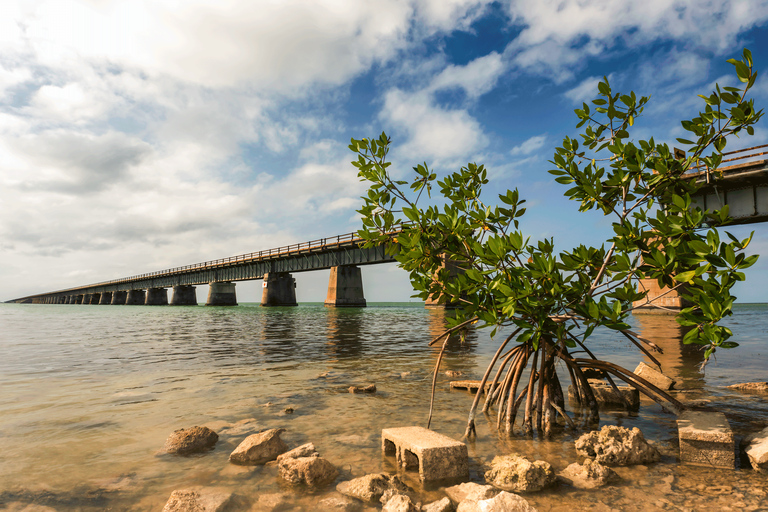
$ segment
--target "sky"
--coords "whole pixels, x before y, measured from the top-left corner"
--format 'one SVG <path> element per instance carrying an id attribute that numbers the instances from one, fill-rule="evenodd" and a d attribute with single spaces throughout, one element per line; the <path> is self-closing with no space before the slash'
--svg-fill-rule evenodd
<path id="1" fill-rule="evenodd" d="M 443 176 L 473 161 L 489 168 L 488 202 L 505 190 L 517 187 L 529 206 L 520 228 L 533 240 L 552 237 L 561 251 L 582 243 L 599 244 L 612 234 L 606 218 L 580 213 L 548 173 L 553 151 L 565 135 L 576 136 L 574 108 L 595 97 L 598 79 L 607 76 L 615 90 L 652 96 L 645 114 L 635 122 L 633 137 L 673 142 L 684 134 L 679 121 L 695 116 L 702 105 L 696 94 L 708 94 L 716 84 L 737 85 L 727 58 L 739 57 L 743 47 L 751 48 L 760 75 L 753 91 L 758 109 L 768 104 L 768 0 L 717 1 L 713 0 L 530 0 L 495 2 L 468 0 L 210 0 L 0 0 L 0 301 L 356 231 L 364 184 L 359 181 L 348 146 L 350 138 L 374 137 L 385 131 L 392 139 L 392 170 L 402 176 L 423 161 Z M 741 302 L 768 302 L 768 225 L 756 224 L 730 230 L 741 237 L 755 230 L 751 252 L 764 254 L 735 292 Z M 394 265 L 373 265 L 362 269 L 367 301 L 407 301 L 412 293 L 406 274 Z M 298 301 L 324 301 L 329 271 L 296 274 Z M 261 283 L 241 282 L 236 287 L 240 302 L 259 300 Z M 768 127 L 763 123 L 752 138 L 733 142 L 728 149 L 768 143 Z M 201 302 L 208 287 L 198 287 Z"/>

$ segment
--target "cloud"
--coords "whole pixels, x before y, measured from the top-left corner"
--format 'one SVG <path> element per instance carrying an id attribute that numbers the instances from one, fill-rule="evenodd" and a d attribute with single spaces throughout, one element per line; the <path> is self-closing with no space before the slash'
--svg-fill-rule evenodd
<path id="1" fill-rule="evenodd" d="M 522 156 L 529 155 L 539 150 L 546 143 L 547 137 L 545 133 L 544 135 L 535 136 L 528 139 L 521 144 L 513 148 L 509 153 L 513 156 Z"/>
<path id="2" fill-rule="evenodd" d="M 592 76 L 582 80 L 577 86 L 565 91 L 564 96 L 570 100 L 575 104 L 580 104 L 590 101 L 596 97 L 598 93 L 598 84 L 602 79 L 602 77 Z"/>
<path id="3" fill-rule="evenodd" d="M 463 66 L 450 65 L 444 68 L 432 81 L 427 90 L 436 91 L 443 89 L 462 88 L 470 99 L 475 99 L 493 89 L 506 67 L 502 60 L 502 56 L 494 51 L 487 55 L 477 58 Z"/>

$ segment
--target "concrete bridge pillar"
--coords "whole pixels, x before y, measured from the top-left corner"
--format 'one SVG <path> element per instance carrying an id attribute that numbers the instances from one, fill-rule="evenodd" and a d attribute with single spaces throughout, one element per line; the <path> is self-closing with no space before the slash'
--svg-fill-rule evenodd
<path id="1" fill-rule="evenodd" d="M 84 305 L 90 304 L 92 296 L 92 294 L 83 294 L 83 298 L 81 302 L 80 303 Z"/>
<path id="2" fill-rule="evenodd" d="M 145 290 L 130 290 L 127 292 L 126 305 L 143 305 L 145 302 Z"/>
<path id="3" fill-rule="evenodd" d="M 82 303 L 84 299 L 84 295 L 76 295 L 73 303 L 76 304 L 82 304 Z"/>
<path id="4" fill-rule="evenodd" d="M 164 288 L 148 288 L 146 294 L 145 305 L 168 305 L 167 290 Z"/>
<path id="5" fill-rule="evenodd" d="M 295 291 L 295 280 L 290 273 L 284 272 L 279 272 L 275 273 L 265 273 L 263 280 L 263 288 L 261 306 L 267 307 L 276 306 L 297 306 Z"/>
<path id="6" fill-rule="evenodd" d="M 172 293 L 171 305 L 197 305 L 196 290 L 194 286 L 182 285 L 173 286 Z"/>
<path id="7" fill-rule="evenodd" d="M 324 303 L 326 307 L 366 307 L 366 302 L 364 296 L 361 269 L 353 265 L 345 265 L 331 268 L 327 297 Z"/>
<path id="8" fill-rule="evenodd" d="M 667 287 L 660 288 L 656 279 L 640 279 L 637 286 L 638 292 L 648 291 L 646 298 L 633 303 L 633 307 L 638 308 L 633 310 L 634 313 L 665 313 L 676 314 L 682 309 L 693 305 L 688 301 L 683 299 L 678 293 L 679 289 L 670 291 Z"/>
<path id="9" fill-rule="evenodd" d="M 72 304 L 73 300 L 73 296 L 71 295 L 67 295 L 66 297 L 65 295 L 65 299 L 64 303 L 67 304 Z"/>
<path id="10" fill-rule="evenodd" d="M 90 305 L 97 305 L 100 303 L 100 299 L 101 295 L 100 293 L 95 293 L 91 295 Z"/>
<path id="11" fill-rule="evenodd" d="M 113 293 L 111 292 L 103 292 L 101 295 L 99 302 L 100 305 L 107 305 L 111 304 L 112 300 L 112 297 Z"/>
<path id="12" fill-rule="evenodd" d="M 433 278 L 437 282 L 440 270 L 445 269 L 448 273 L 447 279 L 452 279 L 464 271 L 459 266 L 458 262 L 448 259 L 443 255 L 443 262 L 440 269 Z M 454 309 L 460 306 L 454 302 L 448 302 L 442 295 L 437 294 L 428 298 L 425 302 L 425 307 L 430 308 L 437 308 Z"/>
<path id="13" fill-rule="evenodd" d="M 237 302 L 235 288 L 235 283 L 229 282 L 211 282 L 209 285 L 209 291 L 207 299 L 206 306 L 236 306 Z"/>
<path id="14" fill-rule="evenodd" d="M 115 305 L 126 305 L 127 291 L 116 291 L 112 293 L 112 298 L 110 304 Z"/>

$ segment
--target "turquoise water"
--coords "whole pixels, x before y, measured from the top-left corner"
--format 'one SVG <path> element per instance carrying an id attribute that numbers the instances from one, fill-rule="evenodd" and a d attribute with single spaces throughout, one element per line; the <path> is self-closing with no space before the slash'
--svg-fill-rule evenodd
<path id="1" fill-rule="evenodd" d="M 426 424 L 432 371 L 439 351 L 426 344 L 445 327 L 444 312 L 407 304 L 373 304 L 363 309 L 330 309 L 314 303 L 292 308 L 263 308 L 251 303 L 232 308 L 0 304 L 0 439 L 4 448 L 0 462 L 0 507 L 15 510 L 32 503 L 58 510 L 160 510 L 173 490 L 197 485 L 221 487 L 255 501 L 263 493 L 286 492 L 298 510 L 311 510 L 333 487 L 316 493 L 283 484 L 274 467 L 241 468 L 227 463 L 228 454 L 245 436 L 265 428 L 286 428 L 283 437 L 290 447 L 311 441 L 342 472 L 339 481 L 372 472 L 396 470 L 389 458 L 380 456 L 381 428 Z M 726 496 L 743 495 L 746 507 L 766 481 L 748 469 L 719 473 L 715 481 L 708 470 L 677 466 L 675 417 L 645 399 L 639 413 L 612 411 L 601 414 L 601 423 L 637 426 L 665 453 L 663 462 L 652 467 L 620 468 L 626 482 L 600 494 L 561 488 L 527 498 L 540 510 L 577 510 L 605 506 L 628 510 L 689 508 L 697 510 Z M 680 331 L 669 316 L 646 315 L 633 318 L 633 326 L 665 349 L 660 359 L 666 373 L 680 381 L 678 399 L 709 401 L 710 407 L 726 412 L 738 436 L 768 426 L 766 397 L 729 391 L 723 387 L 736 382 L 767 380 L 768 354 L 766 339 L 768 305 L 739 305 L 729 323 L 742 347 L 721 353 L 701 372 L 701 350 L 680 345 Z M 578 459 L 572 447 L 574 434 L 568 431 L 549 440 L 501 437 L 481 415 L 477 440 L 470 444 L 471 478 L 481 481 L 484 465 L 496 455 L 515 451 L 551 462 L 557 471 Z M 469 378 L 480 378 L 498 343 L 483 330 L 470 333 L 464 345 L 455 339 L 449 345 L 441 370 L 459 370 Z M 463 433 L 472 394 L 448 390 L 449 377 L 439 375 L 433 429 L 458 439 Z M 215 451 L 188 459 L 159 454 L 165 438 L 175 429 L 206 424 L 221 434 Z M 644 359 L 634 346 L 609 334 L 597 334 L 590 348 L 598 355 L 632 369 Z M 375 383 L 379 392 L 373 395 L 349 394 L 348 386 Z M 438 490 L 422 489 L 409 473 L 404 475 L 426 500 L 441 496 Z M 711 494 L 716 485 L 730 487 L 729 493 Z"/>

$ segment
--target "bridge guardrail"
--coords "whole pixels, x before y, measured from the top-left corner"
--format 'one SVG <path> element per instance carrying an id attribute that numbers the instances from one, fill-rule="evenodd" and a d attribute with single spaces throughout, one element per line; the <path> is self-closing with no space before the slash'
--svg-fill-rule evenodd
<path id="1" fill-rule="evenodd" d="M 721 163 L 741 161 L 746 164 L 748 160 L 763 156 L 768 155 L 768 144 L 756 146 L 722 153 L 723 157 L 734 155 L 739 155 L 732 158 L 722 158 Z M 687 171 L 684 176 L 688 177 L 711 172 L 702 162 Z M 720 169 L 722 170 L 730 168 L 734 166 L 730 165 Z M 743 153 L 752 152 L 748 154 Z"/>

